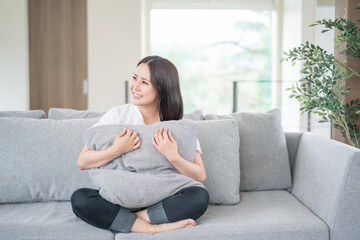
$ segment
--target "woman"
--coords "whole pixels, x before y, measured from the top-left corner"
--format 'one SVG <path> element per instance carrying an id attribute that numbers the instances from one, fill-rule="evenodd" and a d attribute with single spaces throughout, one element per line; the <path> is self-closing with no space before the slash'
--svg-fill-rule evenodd
<path id="1" fill-rule="evenodd" d="M 72 194 L 71 201 L 74 213 L 80 218 L 91 225 L 104 229 L 108 229 L 114 232 L 135 232 L 152 234 L 175 230 L 196 225 L 195 219 L 199 218 L 207 209 L 209 196 L 206 190 L 201 187 L 188 187 L 154 205 L 144 209 L 130 210 L 109 202 L 100 197 L 98 190 L 85 188 L 79 189 Z M 112 108 L 104 115 L 96 125 L 111 124 L 151 124 L 162 121 L 183 119 L 183 105 L 177 69 L 169 60 L 156 56 L 147 56 L 139 62 L 130 84 L 132 103 Z M 194 162 L 187 161 L 179 155 L 176 140 L 165 128 L 157 130 L 152 140 L 154 147 L 171 162 L 179 172 L 200 182 L 204 182 L 206 178 L 205 168 L 202 162 L 200 145 L 197 140 L 196 152 Z M 86 145 L 79 156 L 78 165 L 80 169 L 98 168 L 110 162 L 115 158 L 127 152 L 135 150 L 141 146 L 141 140 L 135 131 L 126 128 L 116 136 L 113 144 L 110 148 L 99 151 L 91 151 Z"/>

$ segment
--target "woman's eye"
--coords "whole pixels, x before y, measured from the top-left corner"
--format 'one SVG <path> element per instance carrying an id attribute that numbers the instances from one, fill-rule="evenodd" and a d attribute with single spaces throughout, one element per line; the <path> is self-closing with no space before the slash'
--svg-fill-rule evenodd
<path id="1" fill-rule="evenodd" d="M 142 82 L 147 85 L 149 84 L 145 81 Z"/>
<path id="2" fill-rule="evenodd" d="M 136 80 L 136 77 L 134 76 L 133 75 L 132 79 Z"/>

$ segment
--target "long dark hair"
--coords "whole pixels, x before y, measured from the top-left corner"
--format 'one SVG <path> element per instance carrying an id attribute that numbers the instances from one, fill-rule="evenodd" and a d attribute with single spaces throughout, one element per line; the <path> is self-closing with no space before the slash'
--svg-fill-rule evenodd
<path id="1" fill-rule="evenodd" d="M 142 59 L 137 65 L 138 66 L 143 63 L 147 64 L 149 68 L 151 81 L 157 94 L 157 102 L 161 121 L 174 120 L 178 120 L 183 118 L 183 102 L 180 88 L 179 77 L 177 69 L 173 63 L 166 59 L 158 56 L 149 56 Z"/>

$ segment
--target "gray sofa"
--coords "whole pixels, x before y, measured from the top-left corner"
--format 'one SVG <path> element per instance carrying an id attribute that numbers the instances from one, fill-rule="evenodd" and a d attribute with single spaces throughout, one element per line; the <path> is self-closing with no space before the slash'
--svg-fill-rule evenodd
<path id="1" fill-rule="evenodd" d="M 197 220 L 197 226 L 176 231 L 153 235 L 135 233 L 123 234 L 114 234 L 107 230 L 98 229 L 81 221 L 73 214 L 69 200 L 72 192 L 81 187 L 95 187 L 86 171 L 79 170 L 76 165 L 77 157 L 84 144 L 83 132 L 93 125 L 103 113 L 62 109 L 50 109 L 48 120 L 38 112 L 0 112 L 0 239 L 190 239 L 225 239 L 260 240 L 264 239 L 283 240 L 287 239 L 306 240 L 360 240 L 360 150 L 338 142 L 309 133 L 282 133 L 278 109 L 273 110 L 268 113 L 239 113 L 222 116 L 211 114 L 203 116 L 199 110 L 185 117 L 196 120 L 198 127 L 198 136 L 203 152 L 202 156 L 207 173 L 206 187 L 210 195 L 210 204 L 204 215 Z"/>

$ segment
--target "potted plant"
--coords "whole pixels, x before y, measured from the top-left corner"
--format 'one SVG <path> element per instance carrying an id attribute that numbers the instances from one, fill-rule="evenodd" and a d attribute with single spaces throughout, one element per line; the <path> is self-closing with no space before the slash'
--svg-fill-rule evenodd
<path id="1" fill-rule="evenodd" d="M 339 129 L 343 135 L 352 146 L 359 148 L 360 140 L 360 126 L 356 124 L 360 117 L 360 102 L 359 98 L 354 99 L 346 103 L 344 100 L 345 95 L 349 94 L 351 87 L 346 87 L 346 81 L 355 75 L 360 76 L 358 72 L 352 69 L 348 66 L 347 61 L 340 61 L 334 58 L 334 55 L 327 52 L 319 46 L 307 42 L 295 48 L 283 53 L 287 56 L 281 60 L 291 61 L 294 64 L 299 61 L 302 63 L 301 72 L 303 77 L 293 86 L 285 90 L 293 92 L 289 97 L 297 99 L 301 106 L 300 110 L 302 115 L 305 112 L 316 114 L 323 118 L 318 122 L 332 122 L 334 128 Z M 339 49 L 340 45 L 346 48 L 338 53 L 352 56 L 356 58 L 360 58 L 360 30 L 352 19 L 336 18 L 334 21 L 330 20 L 320 20 L 310 26 L 322 25 L 326 28 L 321 33 L 337 28 L 340 32 L 335 38 L 335 50 Z M 355 8 L 360 9 L 360 4 Z"/>

